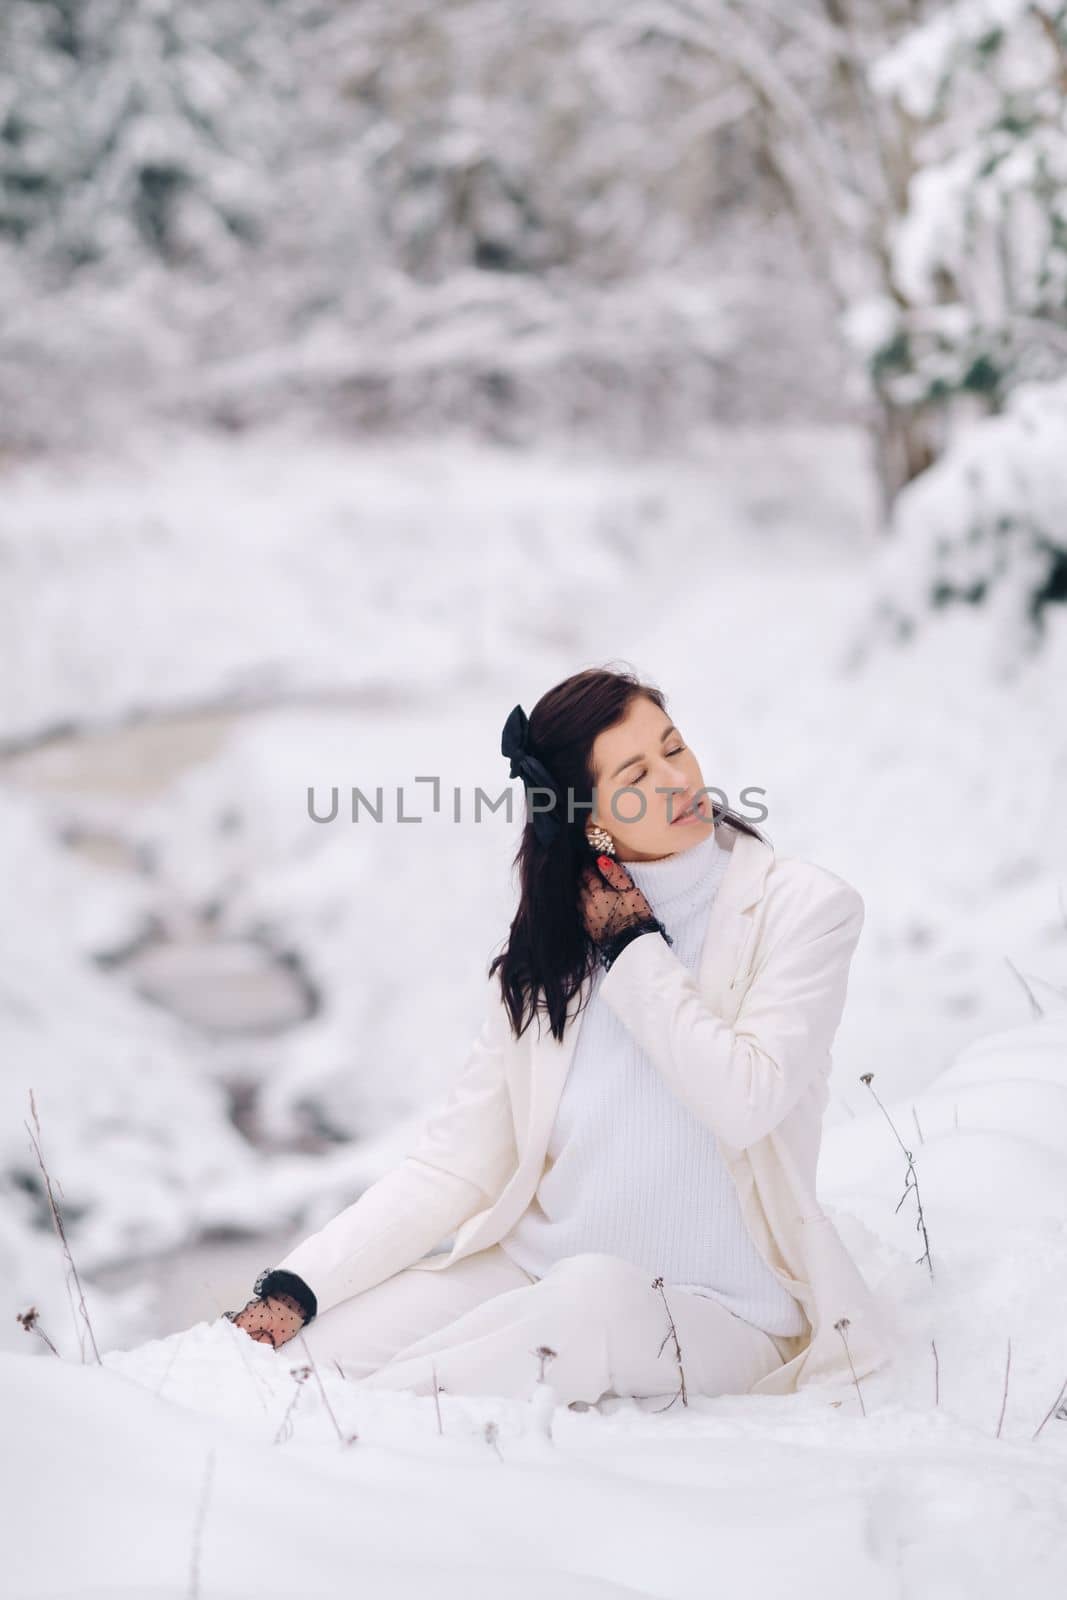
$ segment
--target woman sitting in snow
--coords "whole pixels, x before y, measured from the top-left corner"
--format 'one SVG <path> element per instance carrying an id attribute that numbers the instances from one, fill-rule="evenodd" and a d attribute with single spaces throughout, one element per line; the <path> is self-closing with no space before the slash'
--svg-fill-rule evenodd
<path id="1" fill-rule="evenodd" d="M 890 1359 L 890 1341 L 877 1303 L 816 1197 L 815 1178 L 832 1052 L 865 909 L 859 892 L 828 869 L 777 852 L 758 829 L 710 799 L 697 758 L 668 714 L 663 693 L 628 673 L 594 669 L 576 673 L 543 695 L 528 721 L 520 705 L 506 719 L 501 749 L 526 787 L 527 816 L 517 857 L 522 891 L 505 950 L 490 962 L 484 1022 L 442 1108 L 428 1119 L 405 1159 L 255 1283 L 255 1298 L 230 1320 L 276 1349 L 300 1331 L 311 1353 L 364 1387 L 525 1396 L 541 1370 L 562 1403 L 595 1403 L 600 1397 L 788 1393 L 812 1381 L 851 1381 Z M 451 1247 L 428 1254 L 453 1232 Z"/>

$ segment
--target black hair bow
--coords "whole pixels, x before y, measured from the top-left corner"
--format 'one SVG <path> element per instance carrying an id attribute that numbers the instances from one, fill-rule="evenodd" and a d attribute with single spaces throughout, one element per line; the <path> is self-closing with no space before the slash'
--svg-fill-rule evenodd
<path id="1" fill-rule="evenodd" d="M 552 775 L 530 748 L 529 741 L 528 720 L 521 704 L 517 704 L 508 715 L 502 732 L 501 753 L 510 760 L 509 777 L 522 777 L 529 798 L 529 789 L 536 788 L 550 791 L 555 797 L 553 810 L 534 810 L 531 803 L 531 819 L 538 841 L 547 845 L 557 836 L 562 826 L 558 813 L 560 798 L 559 787 Z"/>

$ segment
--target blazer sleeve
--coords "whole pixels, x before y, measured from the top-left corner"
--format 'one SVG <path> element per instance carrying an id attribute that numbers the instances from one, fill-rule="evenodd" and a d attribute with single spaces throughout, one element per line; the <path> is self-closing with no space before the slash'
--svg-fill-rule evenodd
<path id="1" fill-rule="evenodd" d="M 850 884 L 832 874 L 829 886 L 817 881 L 780 914 L 780 924 L 757 963 L 732 1027 L 714 1013 L 701 993 L 696 979 L 658 933 L 643 934 L 626 946 L 602 980 L 601 994 L 639 1042 L 676 1095 L 707 1127 L 740 1150 L 769 1134 L 795 1106 L 820 1073 L 829 1073 L 831 1046 L 843 1013 L 850 962 L 864 922 L 864 900 Z"/>
<path id="2" fill-rule="evenodd" d="M 312 1293 L 318 1314 L 411 1265 L 468 1218 L 495 1200 L 519 1162 L 505 1068 L 509 1021 L 495 974 L 488 983 L 484 1021 L 443 1102 L 427 1117 L 403 1160 L 324 1226 L 292 1249 L 273 1271 L 295 1274 Z"/>

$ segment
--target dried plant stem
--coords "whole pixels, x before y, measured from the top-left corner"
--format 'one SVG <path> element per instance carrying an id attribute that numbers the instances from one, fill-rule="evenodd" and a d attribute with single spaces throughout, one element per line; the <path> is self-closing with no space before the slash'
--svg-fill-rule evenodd
<path id="1" fill-rule="evenodd" d="M 931 1346 L 934 1358 L 935 1384 L 935 1406 L 939 1406 L 940 1400 L 939 1375 L 939 1357 L 935 1340 L 931 1338 Z"/>
<path id="2" fill-rule="evenodd" d="M 1011 1341 L 1009 1336 L 1007 1343 L 1007 1355 L 1004 1379 L 1004 1385 L 1001 1408 L 996 1431 L 996 1437 L 1000 1437 L 1006 1408 L 1011 1359 Z"/>
<path id="3" fill-rule="evenodd" d="M 1044 1010 L 1030 986 L 1009 957 L 1005 956 L 1004 960 L 1026 994 L 1030 1004 L 1032 1017 L 1036 1019 L 1045 1015 Z"/>
<path id="4" fill-rule="evenodd" d="M 895 1209 L 899 1211 L 910 1188 L 915 1191 L 918 1213 L 916 1227 L 922 1234 L 925 1246 L 923 1255 L 918 1258 L 916 1264 L 927 1263 L 930 1276 L 933 1280 L 934 1273 L 918 1182 L 912 1154 L 904 1144 L 888 1112 L 871 1086 L 873 1073 L 862 1074 L 860 1081 L 867 1086 L 890 1126 L 907 1159 L 908 1164 L 904 1192 Z"/>
<path id="5" fill-rule="evenodd" d="M 1036 1439 L 1051 1416 L 1058 1410 L 1067 1390 L 1067 1379 L 1065 1379 L 1052 1405 L 1032 1435 L 1032 1439 Z"/>
<path id="6" fill-rule="evenodd" d="M 854 1384 L 859 1398 L 862 1415 L 866 1415 L 862 1392 L 852 1360 L 847 1338 L 847 1330 L 850 1325 L 848 1317 L 842 1317 L 834 1324 L 835 1330 L 839 1332 L 844 1344 Z"/>
<path id="7" fill-rule="evenodd" d="M 660 1275 L 652 1281 L 652 1286 L 659 1290 L 667 1314 L 669 1326 L 656 1355 L 661 1354 L 668 1338 L 673 1338 L 680 1379 L 680 1388 L 666 1406 L 656 1408 L 657 1412 L 669 1409 L 680 1395 L 684 1406 L 688 1406 L 686 1383 L 681 1349 L 673 1317 L 666 1299 L 664 1288 L 664 1278 Z"/>
<path id="8" fill-rule="evenodd" d="M 437 1376 L 435 1363 L 431 1363 L 431 1369 L 433 1381 L 433 1392 L 435 1404 L 438 1434 L 443 1435 L 443 1425 L 439 1397 L 440 1388 Z"/>
<path id="9" fill-rule="evenodd" d="M 231 1322 L 227 1322 L 227 1326 L 231 1329 L 231 1337 L 235 1342 L 234 1346 L 245 1370 L 252 1383 L 264 1413 L 269 1415 L 270 1408 L 261 1390 L 260 1380 L 249 1364 L 241 1341 L 249 1338 L 248 1334 Z M 274 1399 L 274 1392 L 271 1388 L 270 1393 Z"/>
<path id="10" fill-rule="evenodd" d="M 328 1396 L 316 1363 L 309 1349 L 302 1329 L 299 1337 L 309 1364 L 316 1381 L 325 1408 L 332 1422 L 339 1441 L 343 1447 L 357 1441 L 358 1437 L 357 1431 L 347 1437 L 343 1433 L 337 1418 L 329 1401 Z"/>
<path id="11" fill-rule="evenodd" d="M 166 1367 L 154 1392 L 158 1397 L 171 1371 L 178 1353 L 184 1340 L 187 1330 L 183 1330 L 176 1340 Z"/>
<path id="12" fill-rule="evenodd" d="M 42 1338 L 54 1355 L 59 1356 L 59 1351 L 44 1331 L 39 1325 L 39 1316 L 36 1306 L 31 1306 L 28 1311 L 16 1314 L 16 1319 L 22 1326 L 24 1331 L 37 1333 Z"/>
<path id="13" fill-rule="evenodd" d="M 61 1216 L 55 1199 L 51 1180 L 44 1162 L 39 1141 L 40 1127 L 33 1089 L 30 1093 L 30 1103 L 36 1135 L 26 1124 L 44 1179 L 54 1225 L 77 1290 L 78 1298 L 78 1307 L 85 1324 L 97 1363 L 103 1364 L 97 1347 L 82 1288 L 66 1236 Z M 75 1330 L 78 1331 L 78 1322 L 70 1292 L 70 1277 L 66 1280 L 68 1296 L 75 1321 Z M 83 1363 L 85 1359 L 84 1344 L 79 1334 L 79 1343 Z"/>
<path id="14" fill-rule="evenodd" d="M 543 1384 L 545 1376 L 545 1362 L 556 1358 L 559 1353 L 547 1345 L 543 1345 L 536 1348 L 534 1352 L 539 1360 L 539 1367 L 538 1382 Z"/>
<path id="15" fill-rule="evenodd" d="M 204 1522 L 215 1461 L 215 1450 L 213 1446 L 208 1454 L 203 1485 L 200 1498 L 195 1526 L 189 1579 L 188 1600 L 198 1600 L 201 1592 L 200 1581 L 200 1557 Z"/>
<path id="16" fill-rule="evenodd" d="M 289 1438 L 292 1432 L 291 1418 L 299 1399 L 302 1385 L 311 1372 L 309 1366 L 291 1368 L 291 1373 L 295 1384 L 293 1394 L 273 1441 L 276 1445 L 284 1438 Z"/>

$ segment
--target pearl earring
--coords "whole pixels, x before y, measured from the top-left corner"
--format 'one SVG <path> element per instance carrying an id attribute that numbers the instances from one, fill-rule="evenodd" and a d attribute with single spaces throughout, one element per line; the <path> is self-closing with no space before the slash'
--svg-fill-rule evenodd
<path id="1" fill-rule="evenodd" d="M 615 856 L 615 843 L 609 832 L 599 825 L 593 825 L 587 831 L 587 838 L 594 852 Z"/>

